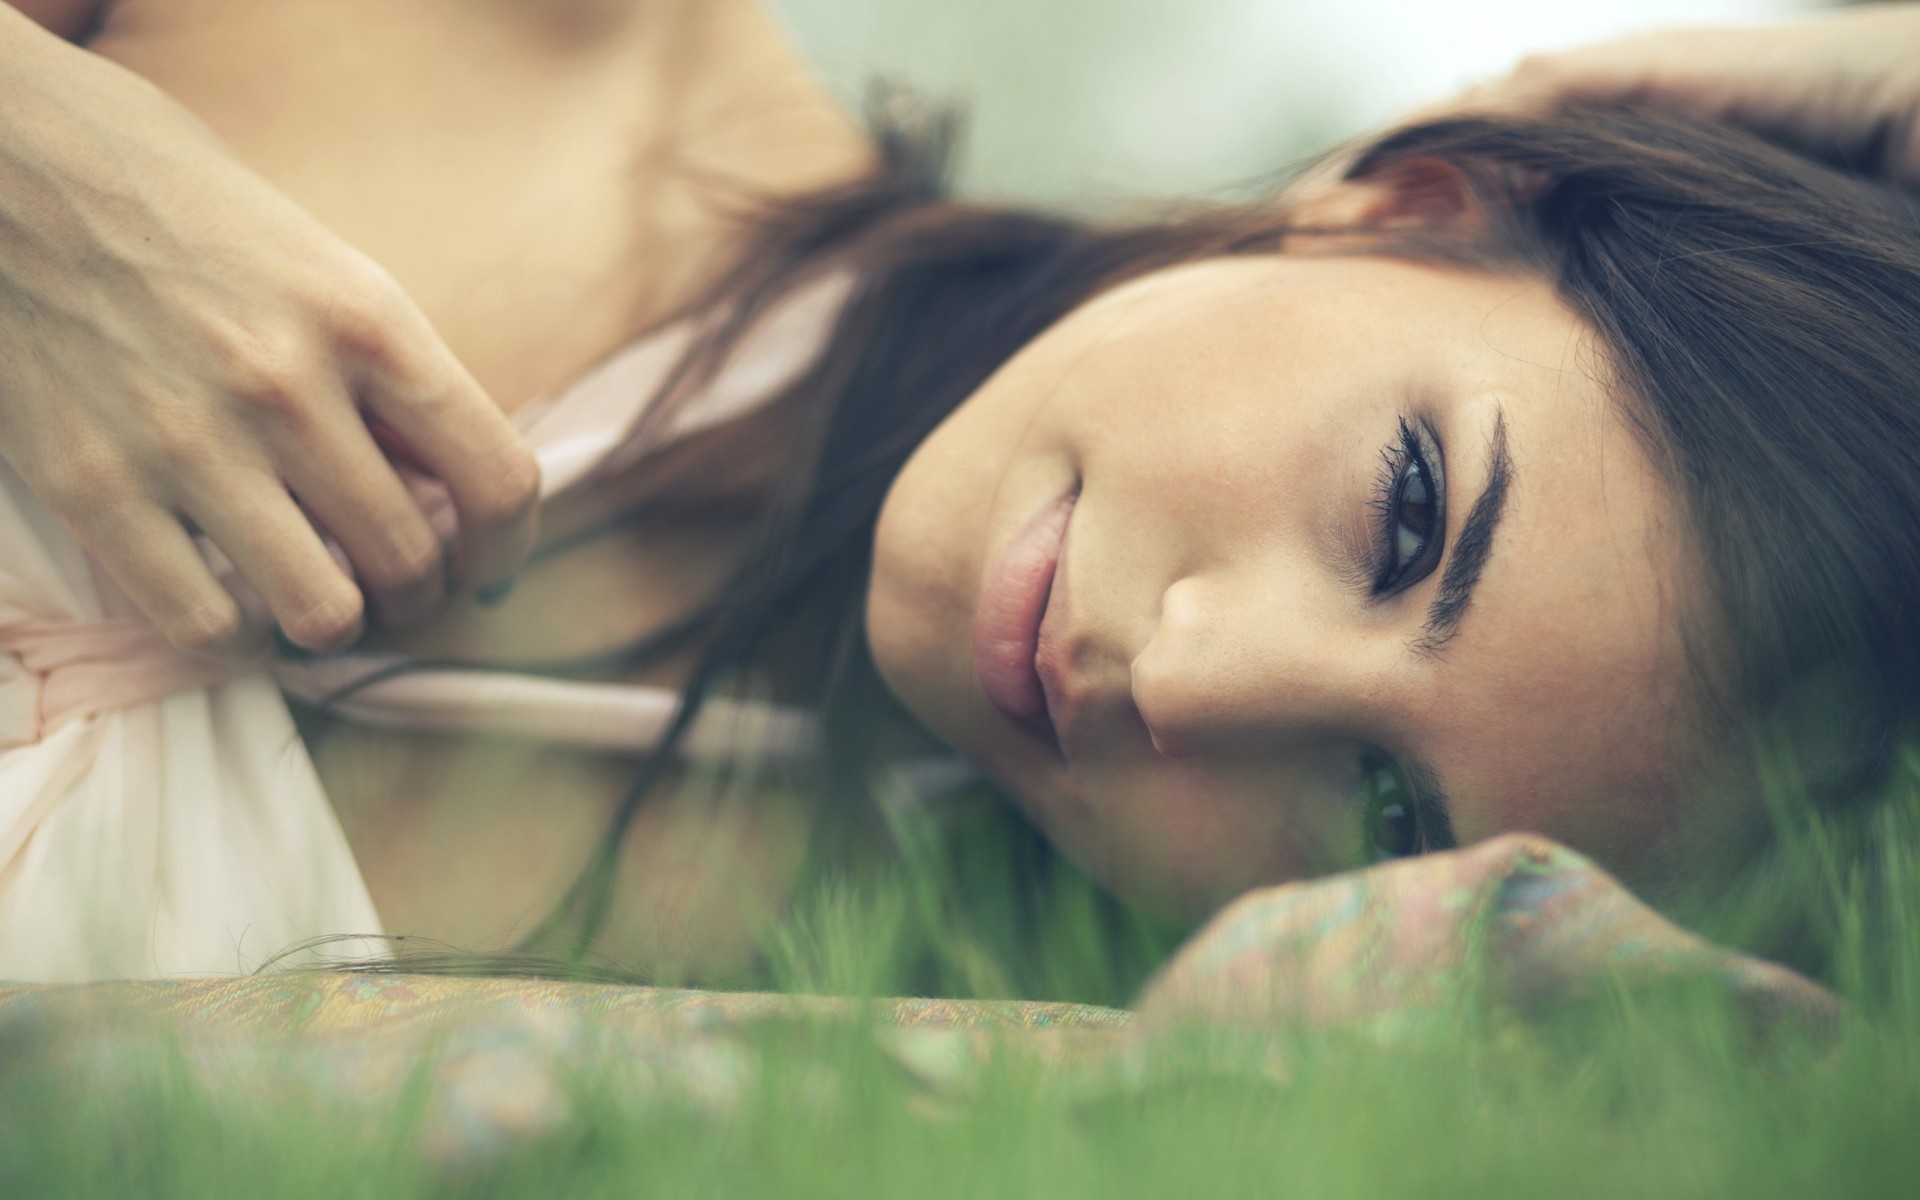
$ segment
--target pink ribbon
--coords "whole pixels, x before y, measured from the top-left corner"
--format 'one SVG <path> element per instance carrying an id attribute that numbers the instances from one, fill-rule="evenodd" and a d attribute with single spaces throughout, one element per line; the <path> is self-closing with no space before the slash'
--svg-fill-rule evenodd
<path id="1" fill-rule="evenodd" d="M 35 742 L 66 723 L 159 700 L 174 693 L 212 686 L 259 668 L 259 663 L 230 663 L 193 657 L 177 649 L 150 625 L 134 618 L 87 623 L 28 622 L 0 628 L 0 650 L 12 655 L 38 680 L 37 726 L 6 740 L 11 745 Z"/>

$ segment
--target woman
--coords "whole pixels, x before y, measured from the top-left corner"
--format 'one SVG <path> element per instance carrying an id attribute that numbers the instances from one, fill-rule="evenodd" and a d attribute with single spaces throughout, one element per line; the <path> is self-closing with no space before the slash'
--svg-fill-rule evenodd
<path id="1" fill-rule="evenodd" d="M 439 589 L 369 531 L 415 540 L 447 506 L 416 480 L 420 514 L 380 525 L 291 467 L 257 476 L 305 504 L 388 616 L 362 658 L 274 668 L 317 705 L 295 738 L 258 663 L 218 667 L 139 650 L 156 683 L 46 711 L 72 628 L 115 614 L 112 591 L 13 643 L 41 721 L 1 765 L 23 782 L 0 973 L 37 977 L 216 969 L 305 935 L 389 929 L 485 949 L 532 930 L 696 971 L 737 963 L 755 907 L 778 903 L 820 805 L 782 785 L 714 805 L 671 757 L 706 695 L 728 677 L 822 713 L 828 754 L 796 791 L 846 802 L 880 749 L 912 754 L 925 729 L 981 767 L 1066 854 L 1127 896 L 1194 914 L 1245 888 L 1528 828 L 1648 883 L 1713 869 L 1749 853 L 1768 828 L 1743 752 L 1756 729 L 1779 735 L 1821 795 L 1859 795 L 1913 720 L 1916 646 L 1903 610 L 1920 570 L 1920 501 L 1904 464 L 1920 433 L 1906 390 L 1920 333 L 1920 235 L 1895 195 L 1726 132 L 1623 110 L 1419 126 L 1368 147 L 1341 179 L 1270 204 L 1112 230 L 940 202 L 923 143 L 870 144 L 819 94 L 752 5 L 560 5 L 474 16 L 426 5 L 324 37 L 352 8 L 127 2 L 103 13 L 90 48 L 159 82 L 285 194 L 392 272 L 480 385 L 533 436 L 550 416 L 659 398 L 547 507 L 547 546 L 510 594 L 462 599 L 408 630 Z M 686 695 L 656 754 L 584 731 L 544 743 L 441 732 L 459 677 L 425 667 L 517 668 L 493 717 L 510 729 L 532 667 Z M 306 647 L 351 641 L 360 606 L 299 591 L 319 560 L 275 566 L 230 501 L 187 510 Z M 369 402 L 380 446 L 443 482 L 462 518 L 466 577 L 485 580 L 467 514 L 495 515 L 419 426 Z M 110 843 L 149 875 L 132 903 L 104 904 L 74 858 Z M 76 554 L 18 487 L 22 542 L 71 571 Z M 717 739 L 735 754 L 790 742 L 791 723 Z M 632 691 L 567 691 L 568 711 L 603 716 Z M 635 334 L 683 312 L 696 320 L 608 358 Z M 374 730 L 342 716 L 357 705 L 417 731 Z M 742 196 L 775 214 L 742 232 Z M 305 412 L 267 385 L 267 411 Z M 272 914 L 257 943 L 234 927 Z"/>

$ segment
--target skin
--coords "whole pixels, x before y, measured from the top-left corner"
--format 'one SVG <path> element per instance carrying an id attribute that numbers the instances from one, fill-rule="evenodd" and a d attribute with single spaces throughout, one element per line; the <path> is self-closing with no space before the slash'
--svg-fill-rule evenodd
<path id="1" fill-rule="evenodd" d="M 8 6 L 0 4 L 0 60 L 6 64 L 0 119 L 0 362 L 0 453 L 160 633 L 188 652 L 248 653 L 268 615 L 296 645 L 340 649 L 363 631 L 369 609 L 398 624 L 440 604 L 450 581 L 489 587 L 514 573 L 534 536 L 539 467 L 508 421 L 392 275 L 238 160 L 185 108 L 109 60 L 61 42 Z M 448 548 L 415 507 L 384 451 L 400 449 L 447 484 L 461 521 Z M 204 559 L 190 534 L 204 535 L 234 567 L 231 591 Z M 36 15 L 66 30 L 81 13 L 43 4 Z M 321 534 L 345 552 L 337 564 Z"/>
<path id="2" fill-rule="evenodd" d="M 1429 764 L 1449 799 L 1461 844 L 1511 829 L 1543 833 L 1625 869 L 1671 838 L 1687 818 L 1671 798 L 1669 731 L 1689 678 L 1678 637 L 1690 557 L 1670 492 L 1610 396 L 1593 333 L 1544 283 L 1384 258 L 1305 254 L 1198 262 L 1140 278 L 1083 306 L 1027 347 L 921 445 L 891 489 L 878 525 L 867 629 L 882 675 L 919 718 L 998 780 L 1063 850 L 1119 892 L 1197 912 L 1242 889 L 1355 864 L 1362 843 L 1361 758 L 1369 750 Z M 1504 518 L 1459 632 L 1438 649 L 1426 644 L 1424 623 L 1441 568 L 1394 595 L 1373 595 L 1381 463 L 1402 419 L 1431 426 L 1444 453 L 1449 550 L 1487 477 L 1497 414 L 1512 462 Z M 993 709 L 974 678 L 971 630 L 986 571 L 1016 530 L 1077 483 L 1042 652 L 1055 669 L 1048 690 L 1064 754 Z"/>
<path id="3" fill-rule="evenodd" d="M 1624 868 L 1672 837 L 1688 816 L 1671 803 L 1666 734 L 1685 677 L 1676 644 L 1689 558 L 1664 485 L 1621 420 L 1589 331 L 1540 284 L 1327 253 L 1192 264 L 1101 296 L 1031 345 L 926 442 L 891 492 L 880 527 L 869 631 L 886 679 L 931 728 L 984 765 L 1066 850 L 1120 890 L 1199 910 L 1244 887 L 1351 865 L 1358 851 L 1360 749 L 1428 760 L 1446 787 L 1462 843 L 1505 829 L 1539 830 Z M 756 5 L 573 1 L 535 6 L 124 0 L 88 45 L 156 83 L 208 125 L 234 157 L 392 275 L 495 404 L 508 411 L 567 378 L 699 289 L 736 234 L 691 180 L 716 173 L 773 196 L 854 176 L 871 160 L 859 128 L 818 89 Z M 391 929 L 492 946 L 555 900 L 598 839 L 633 764 L 548 749 L 506 766 L 478 743 L 341 727 L 302 731 Z M 458 596 L 429 623 L 382 645 L 467 658 L 538 659 L 631 640 L 634 615 L 675 611 L 732 553 L 724 529 L 675 540 L 638 530 L 541 564 L 493 609 Z M 633 833 L 606 948 L 643 957 L 709 958 L 740 922 L 729 886 L 791 874 L 771 851 L 800 844 L 798 817 L 666 802 Z M 1380 460 L 1401 416 L 1430 422 L 1445 444 L 1451 536 L 1483 483 L 1494 407 L 1503 414 L 1514 470 L 1504 525 L 1461 632 L 1436 653 L 1420 650 L 1421 622 L 1440 571 L 1390 598 L 1367 594 Z M 983 702 L 968 653 L 983 571 L 1015 529 L 1077 480 L 1081 487 L 1057 602 L 1068 632 L 1053 649 L 1084 715 L 1065 763 Z M 687 835 L 727 903 L 710 902 L 662 863 L 687 861 Z M 553 619 L 557 596 L 620 626 Z M 549 510 L 549 530 L 582 523 Z"/>
<path id="4" fill-rule="evenodd" d="M 121 0 L 86 45 L 92 63 L 141 75 L 216 134 L 221 151 L 396 280 L 480 386 L 490 409 L 509 413 L 567 381 L 698 294 L 736 250 L 739 195 L 779 197 L 842 182 L 870 169 L 871 148 L 861 129 L 790 50 L 778 25 L 744 0 L 556 0 L 478 5 L 444 0 Z M 560 899 L 601 841 L 637 766 L 632 757 L 490 739 L 397 732 L 303 714 L 302 737 L 388 929 L 478 950 L 509 946 Z M 370 649 L 516 665 L 608 652 L 675 620 L 732 565 L 745 523 L 724 511 L 631 524 L 527 566 L 504 601 L 486 606 L 464 591 L 404 630 L 371 624 L 362 643 Z M 670 977 L 721 977 L 752 957 L 754 922 L 782 899 L 807 845 L 804 809 L 787 794 L 715 796 L 710 783 L 670 778 L 627 835 L 613 914 L 597 948 Z M 602 523 L 624 498 L 607 488 L 545 505 L 539 529 L 550 540 Z M 685 655 L 631 673 L 629 682 L 679 687 L 690 663 Z M 732 461 L 720 482 L 744 490 L 760 477 L 762 465 Z"/>
<path id="5" fill-rule="evenodd" d="M 734 251 L 739 229 L 713 201 L 728 192 L 773 198 L 845 179 L 867 165 L 869 148 L 752 0 L 541 0 L 537 3 L 343 0 L 44 0 L 0 8 L 0 231 L 1 454 L 166 637 L 187 651 L 244 656 L 258 651 L 270 624 L 305 649 L 340 650 L 372 630 L 399 630 L 514 578 L 535 538 L 540 468 L 505 415 L 696 296 Z M 460 520 L 444 547 L 396 474 L 394 459 L 410 460 L 447 484 Z M 233 566 L 224 580 L 203 561 L 191 535 L 204 535 Z"/>
<path id="6" fill-rule="evenodd" d="M 1635 101 L 1741 126 L 1814 155 L 1847 160 L 1863 170 L 1885 173 L 1909 189 L 1920 188 L 1920 10 L 1910 4 L 1873 4 L 1750 28 L 1711 27 L 1665 30 L 1523 60 L 1509 77 L 1450 102 L 1449 108 L 1536 111 L 1561 101 Z"/>

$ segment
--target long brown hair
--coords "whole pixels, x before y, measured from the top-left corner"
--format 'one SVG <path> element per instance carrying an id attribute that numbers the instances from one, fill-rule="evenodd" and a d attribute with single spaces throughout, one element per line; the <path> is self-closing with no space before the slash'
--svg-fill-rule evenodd
<path id="1" fill-rule="evenodd" d="M 1820 735 L 1805 741 L 1815 797 L 1832 805 L 1869 792 L 1920 711 L 1920 639 L 1910 607 L 1920 595 L 1920 418 L 1920 230 L 1911 204 L 1889 186 L 1799 157 L 1737 131 L 1630 108 L 1574 108 L 1536 117 L 1449 119 L 1398 131 L 1358 154 L 1349 173 L 1366 176 L 1421 155 L 1447 162 L 1471 180 L 1494 219 L 1478 235 L 1376 237 L 1377 252 L 1437 256 L 1542 273 L 1595 326 L 1611 355 L 1625 406 L 1681 495 L 1709 582 L 1713 653 L 1700 656 L 1701 691 L 1727 737 L 1820 714 Z M 879 123 L 883 167 L 867 182 L 759 213 L 742 254 L 703 302 L 729 314 L 682 364 L 649 417 L 662 425 L 761 314 L 822 272 L 849 270 L 858 281 L 824 356 L 761 416 L 741 422 L 736 438 L 778 428 L 784 463 L 762 506 L 752 546 L 731 579 L 686 620 L 635 652 L 639 658 L 695 633 L 704 645 L 670 735 L 640 770 L 591 866 L 530 944 L 560 934 L 581 952 L 604 921 L 620 843 L 706 695 L 797 623 L 807 626 L 828 744 L 823 784 L 842 806 L 863 804 L 873 722 L 898 716 L 867 655 L 861 620 L 874 522 L 887 488 L 916 445 L 1013 353 L 1095 292 L 1160 267 L 1210 256 L 1276 251 L 1290 231 L 1284 203 L 1189 206 L 1139 220 L 1107 223 L 951 200 L 944 185 L 952 122 Z"/>

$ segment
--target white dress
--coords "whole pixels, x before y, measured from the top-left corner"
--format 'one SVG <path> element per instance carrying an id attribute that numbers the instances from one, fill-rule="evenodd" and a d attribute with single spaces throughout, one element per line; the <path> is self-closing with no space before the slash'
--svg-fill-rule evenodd
<path id="1" fill-rule="evenodd" d="M 264 660 L 238 666 L 203 662 L 171 650 L 11 469 L 0 463 L 0 981 L 65 981 L 249 972 L 311 939 L 382 933 L 381 921 L 289 712 L 282 691 L 318 698 L 394 661 L 359 654 L 307 661 Z M 490 730 L 596 747 L 645 750 L 669 721 L 678 697 L 664 689 L 551 680 L 500 672 L 416 671 L 365 687 L 334 710 L 353 718 L 405 728 Z M 589 485 L 643 453 L 633 428 L 695 332 L 685 323 L 645 336 L 516 418 L 543 466 L 543 496 Z M 740 416 L 772 396 L 816 358 L 851 284 L 837 275 L 803 289 L 759 322 L 716 378 L 665 432 L 671 438 Z M 805 754 L 813 741 L 808 715 L 761 704 L 721 702 L 704 711 L 683 752 L 695 756 Z M 416 493 L 444 535 L 451 535 L 450 508 L 437 484 L 415 480 Z M 382 942 L 328 943 L 328 956 L 376 955 Z"/>

